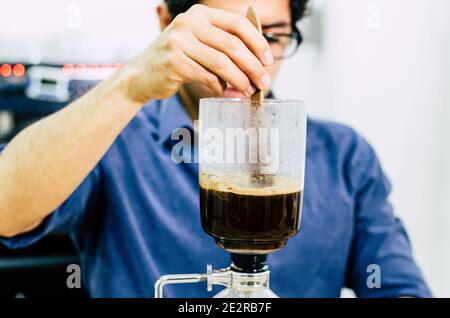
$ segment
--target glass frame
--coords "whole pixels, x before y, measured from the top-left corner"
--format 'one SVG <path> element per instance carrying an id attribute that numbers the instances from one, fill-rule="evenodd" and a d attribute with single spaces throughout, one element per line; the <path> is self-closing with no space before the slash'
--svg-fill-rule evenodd
<path id="1" fill-rule="evenodd" d="M 299 47 L 302 43 L 303 41 L 303 37 L 301 33 L 298 28 L 294 25 L 293 32 L 289 33 L 281 33 L 267 32 L 263 33 L 263 35 L 269 43 L 269 44 L 275 39 L 273 38 L 282 37 L 287 37 L 292 40 L 296 41 L 295 47 L 291 53 L 286 54 L 282 56 L 274 56 L 275 61 L 276 60 L 281 60 L 283 59 L 292 57 L 297 51 Z"/>

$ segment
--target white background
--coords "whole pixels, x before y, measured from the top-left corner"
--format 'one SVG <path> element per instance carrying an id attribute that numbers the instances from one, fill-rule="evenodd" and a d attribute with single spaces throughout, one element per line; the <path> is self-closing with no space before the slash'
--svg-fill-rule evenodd
<path id="1" fill-rule="evenodd" d="M 304 98 L 312 115 L 342 122 L 354 127 L 371 142 L 376 150 L 393 185 L 392 201 L 408 230 L 416 257 L 435 295 L 450 297 L 450 75 L 450 1 L 446 0 L 325 0 L 314 2 L 315 13 L 302 24 L 307 40 L 297 56 L 286 62 L 275 86 L 277 96 L 287 98 Z M 155 9 L 158 0 L 111 1 L 107 0 L 44 0 L 34 1 L 18 0 L 10 1 L 2 0 L 0 26 L 0 60 L 29 59 L 58 62 L 107 62 L 127 59 L 149 44 L 159 31 Z"/>

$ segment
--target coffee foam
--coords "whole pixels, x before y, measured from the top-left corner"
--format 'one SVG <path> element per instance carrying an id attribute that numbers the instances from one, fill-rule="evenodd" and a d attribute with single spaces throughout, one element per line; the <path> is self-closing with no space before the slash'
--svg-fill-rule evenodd
<path id="1" fill-rule="evenodd" d="M 219 177 L 215 175 L 209 175 L 205 173 L 201 173 L 199 182 L 201 188 L 215 191 L 232 193 L 241 195 L 262 196 L 276 195 L 289 194 L 302 191 L 303 189 L 302 185 L 300 182 L 289 177 L 279 176 L 270 176 L 270 181 L 271 185 L 265 186 L 259 183 L 256 184 L 252 179 L 250 175 L 246 175 L 242 174 L 224 177 Z"/>

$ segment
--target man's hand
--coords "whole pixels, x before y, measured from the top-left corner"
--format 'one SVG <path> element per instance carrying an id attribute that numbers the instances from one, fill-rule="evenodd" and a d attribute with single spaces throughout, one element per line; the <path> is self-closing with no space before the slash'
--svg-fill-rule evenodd
<path id="1" fill-rule="evenodd" d="M 184 82 L 200 82 L 209 88 L 214 95 L 222 95 L 227 83 L 248 96 L 254 93 L 255 86 L 261 89 L 267 89 L 270 85 L 270 78 L 264 67 L 273 63 L 273 58 L 267 41 L 245 17 L 240 15 L 199 5 L 195 5 L 185 13 L 177 16 L 152 45 L 131 61 L 126 67 L 131 76 L 130 90 L 131 98 L 142 103 L 150 99 L 162 99 L 167 98 L 174 94 Z"/>

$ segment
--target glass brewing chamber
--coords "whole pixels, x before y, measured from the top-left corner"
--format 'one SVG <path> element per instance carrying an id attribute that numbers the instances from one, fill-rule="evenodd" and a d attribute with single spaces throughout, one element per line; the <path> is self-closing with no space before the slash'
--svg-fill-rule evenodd
<path id="1" fill-rule="evenodd" d="M 267 100 L 257 103 L 244 99 L 202 99 L 200 105 L 199 137 L 200 173 L 200 201 L 201 221 L 203 229 L 212 236 L 220 247 L 232 253 L 252 255 L 257 254 L 267 254 L 278 250 L 284 246 L 288 238 L 296 234 L 300 226 L 304 178 L 306 131 L 306 111 L 302 102 L 290 100 Z"/>

